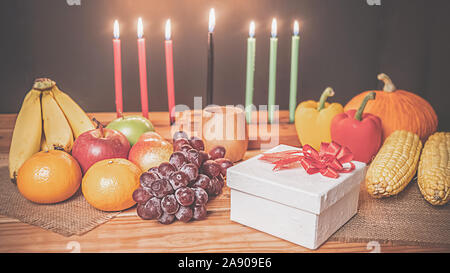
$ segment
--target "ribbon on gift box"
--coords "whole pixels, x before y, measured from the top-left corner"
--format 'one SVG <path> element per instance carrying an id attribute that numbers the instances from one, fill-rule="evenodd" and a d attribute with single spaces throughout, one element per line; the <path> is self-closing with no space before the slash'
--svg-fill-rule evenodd
<path id="1" fill-rule="evenodd" d="M 338 178 L 340 173 L 347 173 L 351 172 L 355 169 L 355 165 L 351 162 L 353 158 L 352 152 L 346 147 L 342 146 L 336 142 L 332 141 L 331 143 L 321 143 L 320 152 L 316 151 L 314 148 L 307 144 L 303 146 L 300 150 L 289 150 L 281 152 L 263 154 L 259 159 L 270 163 L 275 164 L 274 171 L 303 167 L 308 174 L 314 174 L 320 172 L 323 176 L 333 178 Z M 343 167 L 347 162 L 350 167 Z"/>

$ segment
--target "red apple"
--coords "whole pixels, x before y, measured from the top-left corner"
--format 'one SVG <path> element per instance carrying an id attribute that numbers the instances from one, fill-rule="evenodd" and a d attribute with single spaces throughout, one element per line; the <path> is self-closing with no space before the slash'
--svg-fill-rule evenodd
<path id="1" fill-rule="evenodd" d="M 152 134 L 147 134 L 147 139 L 144 135 L 131 147 L 128 158 L 130 161 L 134 163 L 142 169 L 142 171 L 146 171 L 151 168 L 159 165 L 164 162 L 168 162 L 171 155 L 173 151 L 173 147 L 171 143 L 163 139 L 159 139 Z"/>
<path id="2" fill-rule="evenodd" d="M 73 145 L 72 152 L 72 156 L 76 158 L 82 168 L 84 174 L 88 170 L 91 165 L 101 160 L 113 158 L 123 158 L 127 159 L 130 148 L 130 143 L 124 134 L 119 131 L 113 129 L 103 128 L 102 127 L 85 132 L 76 138 Z"/>

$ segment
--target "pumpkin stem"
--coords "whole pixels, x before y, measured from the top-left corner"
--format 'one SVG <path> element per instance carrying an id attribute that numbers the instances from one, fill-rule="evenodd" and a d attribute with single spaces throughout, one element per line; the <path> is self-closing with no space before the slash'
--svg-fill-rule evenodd
<path id="1" fill-rule="evenodd" d="M 370 100 L 374 100 L 376 97 L 376 93 L 374 92 L 369 92 L 364 98 L 358 110 L 355 114 L 354 118 L 359 121 L 363 120 L 362 119 L 362 115 L 366 106 L 367 102 Z"/>
<path id="2" fill-rule="evenodd" d="M 384 86 L 383 91 L 388 92 L 393 92 L 397 90 L 396 86 L 393 83 L 389 76 L 384 73 L 382 73 L 378 75 L 378 80 L 382 81 L 384 82 Z"/>
<path id="3" fill-rule="evenodd" d="M 325 103 L 328 97 L 330 97 L 334 96 L 335 92 L 334 91 L 331 87 L 327 87 L 323 92 L 320 98 L 319 103 L 317 109 L 319 111 L 321 111 L 324 107 L 325 109 Z"/>

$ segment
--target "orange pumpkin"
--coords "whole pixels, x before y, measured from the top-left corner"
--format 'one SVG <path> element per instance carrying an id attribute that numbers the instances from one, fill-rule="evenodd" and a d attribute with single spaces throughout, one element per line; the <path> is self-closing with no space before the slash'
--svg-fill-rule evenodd
<path id="1" fill-rule="evenodd" d="M 378 79 L 385 83 L 383 90 L 374 90 L 377 99 L 369 101 L 366 106 L 365 112 L 373 114 L 381 118 L 383 130 L 383 141 L 392 133 L 397 130 L 406 130 L 418 134 L 423 143 L 427 138 L 437 130 L 438 120 L 436 113 L 428 101 L 413 93 L 403 90 L 397 89 L 391 80 L 386 74 L 383 73 L 378 75 Z M 367 94 L 373 91 L 366 91 L 351 99 L 344 108 L 345 112 L 351 109 L 358 109 L 362 101 Z"/>

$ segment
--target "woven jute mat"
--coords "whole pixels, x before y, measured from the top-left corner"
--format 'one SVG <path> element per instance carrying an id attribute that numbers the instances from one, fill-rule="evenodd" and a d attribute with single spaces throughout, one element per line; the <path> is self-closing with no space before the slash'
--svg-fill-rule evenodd
<path id="1" fill-rule="evenodd" d="M 83 196 L 80 190 L 68 200 L 55 204 L 37 204 L 29 201 L 22 196 L 18 190 L 16 185 L 11 182 L 9 178 L 9 171 L 4 158 L 0 158 L 0 214 L 55 232 L 64 236 L 80 235 L 89 231 L 117 215 L 120 212 L 104 212 L 96 209 L 89 204 Z"/>
<path id="2" fill-rule="evenodd" d="M 376 199 L 370 196 L 366 191 L 364 183 L 362 183 L 359 199 L 358 213 L 333 235 L 329 240 L 334 240 L 346 242 L 365 242 L 374 241 L 380 243 L 385 243 L 390 242 L 401 245 L 407 244 L 424 245 L 439 245 L 450 246 L 450 208 L 449 204 L 440 207 L 429 204 L 422 196 L 418 187 L 416 179 L 413 179 L 403 191 L 396 196 L 383 199 Z"/>

